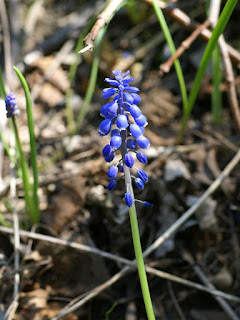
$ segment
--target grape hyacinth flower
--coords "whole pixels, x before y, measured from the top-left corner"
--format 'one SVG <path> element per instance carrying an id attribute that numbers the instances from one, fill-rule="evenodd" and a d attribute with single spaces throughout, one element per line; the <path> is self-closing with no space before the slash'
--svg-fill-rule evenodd
<path id="1" fill-rule="evenodd" d="M 6 95 L 5 104 L 6 104 L 7 118 L 11 118 L 16 115 L 19 115 L 20 113 L 19 109 L 18 108 L 16 100 L 16 97 L 14 93 L 10 93 Z"/>
<path id="2" fill-rule="evenodd" d="M 147 119 L 142 113 L 138 105 L 141 100 L 140 96 L 138 94 L 139 89 L 129 85 L 135 78 L 128 77 L 130 73 L 128 70 L 123 76 L 121 70 L 113 71 L 115 79 L 106 78 L 105 81 L 110 85 L 115 87 L 110 87 L 103 90 L 103 98 L 108 99 L 112 97 L 114 99 L 110 102 L 105 104 L 101 107 L 101 114 L 105 119 L 100 123 L 98 132 L 101 136 L 105 136 L 111 132 L 111 136 L 110 143 L 103 148 L 102 154 L 106 162 L 110 162 L 114 159 L 117 150 L 120 150 L 122 158 L 117 164 L 111 166 L 108 171 L 108 176 L 111 181 L 108 185 L 108 190 L 111 191 L 116 187 L 118 179 L 117 176 L 119 171 L 124 173 L 126 189 L 125 198 L 126 203 L 130 208 L 135 200 L 132 187 L 132 179 L 134 179 L 135 185 L 138 189 L 144 189 L 144 183 L 148 182 L 148 177 L 143 169 L 137 169 L 135 166 L 135 160 L 133 156 L 136 153 L 136 159 L 142 163 L 147 163 L 147 157 L 144 152 L 134 150 L 138 147 L 142 149 L 147 149 L 150 145 L 148 138 L 144 136 L 144 129 L 147 124 Z M 132 176 L 129 169 L 136 168 L 137 170 L 137 177 Z M 152 206 L 146 201 L 138 201 L 148 207 Z"/>

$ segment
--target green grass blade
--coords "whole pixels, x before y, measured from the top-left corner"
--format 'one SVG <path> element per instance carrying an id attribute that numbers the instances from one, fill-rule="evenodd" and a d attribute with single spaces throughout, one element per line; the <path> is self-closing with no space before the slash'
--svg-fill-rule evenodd
<path id="1" fill-rule="evenodd" d="M 90 28 L 93 24 L 96 19 L 96 15 L 94 15 L 87 24 L 83 30 L 80 37 L 79 37 L 75 50 L 75 62 L 71 65 L 68 76 L 69 82 L 69 88 L 66 92 L 66 111 L 67 121 L 68 127 L 71 133 L 74 133 L 76 130 L 76 125 L 74 119 L 73 109 L 71 104 L 72 90 L 72 83 L 76 73 L 80 57 L 79 55 L 79 51 L 83 48 L 83 41 L 88 32 Z"/>
<path id="2" fill-rule="evenodd" d="M 222 79 L 221 64 L 221 56 L 219 48 L 218 49 L 217 45 L 213 51 L 212 57 L 213 65 L 213 71 L 212 80 L 213 88 L 211 96 L 211 102 L 212 110 L 213 122 L 216 123 L 220 123 L 222 120 L 222 96 L 221 87 L 220 89 Z"/>
<path id="3" fill-rule="evenodd" d="M 99 63 L 99 56 L 101 44 L 103 38 L 106 32 L 107 28 L 107 26 L 106 26 L 102 29 L 101 29 L 95 41 L 95 46 L 94 57 L 91 72 L 88 89 L 87 90 L 84 101 L 78 116 L 76 126 L 75 135 L 81 126 L 91 100 L 95 89 L 97 79 Z"/>
<path id="4" fill-rule="evenodd" d="M 3 100 L 4 99 L 5 101 L 6 93 L 6 92 L 3 79 L 2 75 L 2 71 L 0 67 L 0 94 Z"/>
<path id="5" fill-rule="evenodd" d="M 38 175 L 37 158 L 36 143 L 34 131 L 34 123 L 32 111 L 32 103 L 29 88 L 27 83 L 24 77 L 20 71 L 15 67 L 14 68 L 14 69 L 21 83 L 25 93 L 26 103 L 26 107 L 28 123 L 28 127 L 30 140 L 30 155 L 33 174 L 33 198 L 35 210 L 34 211 L 34 221 L 32 222 L 36 223 L 39 222 L 40 217 L 39 213 L 39 209 L 38 188 Z"/>
<path id="6" fill-rule="evenodd" d="M 171 52 L 173 55 L 176 51 L 175 46 L 170 32 L 164 16 L 161 9 L 158 5 L 158 4 L 157 0 L 153 0 L 152 2 L 154 10 L 158 19 L 164 35 Z M 175 60 L 174 64 L 178 79 L 182 97 L 183 105 L 183 110 L 186 110 L 188 104 L 188 100 L 186 86 L 181 66 L 179 60 L 177 60 L 179 59 Z"/>
<path id="7" fill-rule="evenodd" d="M 11 161 L 15 166 L 16 164 L 16 159 L 11 155 L 10 148 L 8 144 L 3 136 L 2 132 L 0 132 L 0 139 L 2 142 L 6 152 Z"/>
<path id="8" fill-rule="evenodd" d="M 109 320 L 109 316 L 113 311 L 117 305 L 116 301 L 111 307 L 105 314 L 105 320 Z"/>
<path id="9" fill-rule="evenodd" d="M 188 120 L 195 102 L 200 88 L 201 83 L 210 59 L 212 55 L 213 51 L 216 46 L 219 37 L 223 32 L 238 1 L 239 0 L 228 0 L 219 18 L 219 19 L 205 50 L 196 75 L 194 81 L 189 97 L 188 104 L 186 111 L 183 115 L 181 123 L 181 127 L 179 133 L 179 139 L 181 139 Z"/>
<path id="10" fill-rule="evenodd" d="M 30 175 L 28 166 L 23 153 L 22 147 L 19 136 L 18 131 L 17 125 L 15 117 L 13 117 L 12 120 L 15 136 L 17 150 L 19 154 L 19 160 L 22 171 L 22 178 L 24 190 L 24 196 L 26 205 L 30 215 L 30 217 L 33 223 L 34 223 L 38 222 L 38 215 L 36 211 L 32 196 L 31 195 L 32 187 L 30 181 Z"/>
<path id="11" fill-rule="evenodd" d="M 1 131 L 0 132 L 0 139 L 2 142 L 8 156 L 12 162 L 12 163 L 16 164 L 16 162 L 14 158 L 14 156 L 13 158 L 10 152 L 10 148 L 9 145 L 6 140 L 5 140 L 3 135 Z M 2 71 L 0 67 L 0 95 L 3 100 L 5 100 L 6 96 L 6 92 L 2 75 Z"/>
<path id="12" fill-rule="evenodd" d="M 6 227 L 12 228 L 12 224 L 11 223 L 6 221 L 4 218 L 3 214 L 0 210 L 0 225 L 2 225 Z"/>
<path id="13" fill-rule="evenodd" d="M 148 319 L 149 320 L 155 320 L 155 317 L 152 304 L 149 288 L 145 269 L 142 251 L 140 239 L 139 230 L 135 205 L 134 203 L 131 208 L 130 206 L 129 209 L 129 213 L 131 226 L 134 249 L 137 262 L 139 277 L 142 290 L 143 298 L 147 315 Z"/>

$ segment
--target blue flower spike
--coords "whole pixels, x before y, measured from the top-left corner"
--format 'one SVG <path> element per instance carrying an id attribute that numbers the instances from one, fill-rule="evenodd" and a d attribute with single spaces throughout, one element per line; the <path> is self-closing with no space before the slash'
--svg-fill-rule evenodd
<path id="1" fill-rule="evenodd" d="M 20 112 L 17 105 L 16 98 L 15 94 L 10 92 L 10 93 L 6 95 L 5 104 L 6 104 L 7 118 L 12 118 L 12 117 L 20 114 Z"/>
<path id="2" fill-rule="evenodd" d="M 144 135 L 145 131 L 144 129 L 147 125 L 147 119 L 142 113 L 138 105 L 141 101 L 138 88 L 129 84 L 135 80 L 130 75 L 129 71 L 123 74 L 120 70 L 113 70 L 114 79 L 108 78 L 104 79 L 110 87 L 103 90 L 103 98 L 106 99 L 112 98 L 112 101 L 105 103 L 101 108 L 100 114 L 104 119 L 99 126 L 98 132 L 100 136 L 105 136 L 111 133 L 110 143 L 106 144 L 102 151 L 103 156 L 106 162 L 112 162 L 116 155 L 115 151 L 120 150 L 121 154 L 121 160 L 116 164 L 110 167 L 107 174 L 110 181 L 107 188 L 110 192 L 116 187 L 118 178 L 117 179 L 118 172 L 122 173 L 126 181 L 127 191 L 125 194 L 125 202 L 128 207 L 132 207 L 134 201 L 138 201 L 148 208 L 153 206 L 146 201 L 135 200 L 131 191 L 132 185 L 132 177 L 136 187 L 141 190 L 144 189 L 144 183 L 148 182 L 148 177 L 143 169 L 137 169 L 134 165 L 134 159 L 133 155 L 136 154 L 137 160 L 141 163 L 147 163 L 147 156 L 137 148 L 146 149 L 151 145 L 149 139 Z M 137 170 L 137 178 L 130 173 L 135 167 Z"/>

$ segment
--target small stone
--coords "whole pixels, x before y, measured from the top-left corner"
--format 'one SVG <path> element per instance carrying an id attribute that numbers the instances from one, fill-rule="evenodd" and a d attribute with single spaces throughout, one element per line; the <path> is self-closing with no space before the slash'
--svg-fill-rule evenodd
<path id="1" fill-rule="evenodd" d="M 189 171 L 186 166 L 181 160 L 177 159 L 178 160 L 168 160 L 165 167 L 164 180 L 168 182 L 170 182 L 175 180 L 178 178 L 182 178 L 186 180 L 188 180 L 190 179 L 190 175 Z"/>

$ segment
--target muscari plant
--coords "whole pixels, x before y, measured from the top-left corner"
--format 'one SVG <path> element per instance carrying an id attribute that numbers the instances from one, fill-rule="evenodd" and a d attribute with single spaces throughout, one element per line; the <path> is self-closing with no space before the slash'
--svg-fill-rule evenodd
<path id="1" fill-rule="evenodd" d="M 22 145 L 20 140 L 18 128 L 16 118 L 20 113 L 17 103 L 16 97 L 14 93 L 10 92 L 5 97 L 5 101 L 7 116 L 10 120 L 10 124 L 15 136 L 17 160 L 10 158 L 16 166 L 19 160 L 20 168 L 21 168 L 20 177 L 23 183 L 25 203 L 26 207 L 26 212 L 28 213 L 32 223 L 38 223 L 40 218 L 39 211 L 39 203 L 37 191 L 38 191 L 38 173 L 37 162 L 36 143 L 34 133 L 34 125 L 33 120 L 31 99 L 29 89 L 25 79 L 19 70 L 15 66 L 14 68 L 22 84 L 25 93 L 27 110 L 28 127 L 29 131 L 30 141 L 30 154 L 33 176 L 33 184 L 31 181 L 30 176 L 30 170 L 22 149 Z M 25 218 L 28 220 L 28 216 L 26 214 Z"/>
<path id="2" fill-rule="evenodd" d="M 125 180 L 125 202 L 129 209 L 129 213 L 134 247 L 137 262 L 140 281 L 147 315 L 149 320 L 155 320 L 147 279 L 144 264 L 140 240 L 135 203 L 140 202 L 147 207 L 152 207 L 153 205 L 146 201 L 136 200 L 134 196 L 132 180 L 138 189 L 143 189 L 146 182 L 148 182 L 148 177 L 146 173 L 142 168 L 138 169 L 135 165 L 135 159 L 141 163 L 147 163 L 147 155 L 137 148 L 146 149 L 150 146 L 149 140 L 144 134 L 145 128 L 147 124 L 147 119 L 142 113 L 137 104 L 142 100 L 138 94 L 139 89 L 129 85 L 135 78 L 129 77 L 130 73 L 128 70 L 123 76 L 121 70 L 113 71 L 115 79 L 106 78 L 105 81 L 114 87 L 107 88 L 103 90 L 103 98 L 107 99 L 113 97 L 112 101 L 101 106 L 101 115 L 105 118 L 100 124 L 98 132 L 101 136 L 105 136 L 111 133 L 110 143 L 104 146 L 102 153 L 105 161 L 111 163 L 114 159 L 118 150 L 121 154 L 121 159 L 110 167 L 107 174 L 110 181 L 107 188 L 110 192 L 115 188 L 119 179 L 123 176 Z M 136 170 L 136 176 L 132 174 L 132 170 Z"/>

